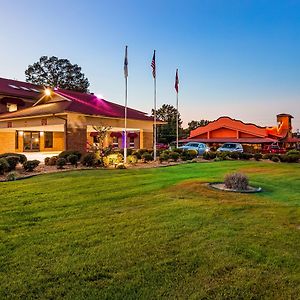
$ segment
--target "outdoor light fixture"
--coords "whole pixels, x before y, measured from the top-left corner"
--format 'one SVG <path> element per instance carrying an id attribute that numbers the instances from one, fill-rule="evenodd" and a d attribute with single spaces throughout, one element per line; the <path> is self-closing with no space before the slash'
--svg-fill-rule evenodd
<path id="1" fill-rule="evenodd" d="M 51 90 L 48 88 L 47 87 L 44 91 L 45 95 L 49 97 L 50 95 L 51 97 Z"/>
<path id="2" fill-rule="evenodd" d="M 40 136 L 43 136 L 44 135 L 44 131 L 40 131 Z"/>
<path id="3" fill-rule="evenodd" d="M 20 136 L 23 136 L 24 131 L 23 133 L 23 131 L 20 131 L 18 132 Z"/>

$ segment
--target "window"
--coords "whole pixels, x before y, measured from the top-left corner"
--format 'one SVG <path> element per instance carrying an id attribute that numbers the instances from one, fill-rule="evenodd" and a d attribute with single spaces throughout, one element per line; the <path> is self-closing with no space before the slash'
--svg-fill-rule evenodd
<path id="1" fill-rule="evenodd" d="M 7 110 L 8 112 L 12 112 L 17 111 L 18 107 L 17 109 L 17 104 L 7 103 Z"/>
<path id="2" fill-rule="evenodd" d="M 47 148 L 53 148 L 53 132 L 45 132 L 44 135 L 44 147 Z"/>
<path id="3" fill-rule="evenodd" d="M 113 139 L 113 148 L 118 148 L 118 137 L 114 136 Z"/>
<path id="4" fill-rule="evenodd" d="M 19 147 L 19 140 L 18 142 L 19 137 L 19 133 L 17 130 L 15 133 L 15 149 L 18 149 Z"/>
<path id="5" fill-rule="evenodd" d="M 135 137 L 130 137 L 129 140 L 129 146 L 130 148 L 134 148 L 135 147 L 134 138 Z"/>

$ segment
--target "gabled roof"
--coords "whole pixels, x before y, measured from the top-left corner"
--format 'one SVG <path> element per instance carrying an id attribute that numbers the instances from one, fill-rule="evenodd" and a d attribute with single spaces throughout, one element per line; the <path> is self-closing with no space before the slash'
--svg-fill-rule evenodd
<path id="1" fill-rule="evenodd" d="M 14 97 L 26 98 L 29 99 L 38 100 L 41 96 L 44 90 L 45 89 L 41 86 L 40 86 L 33 84 L 10 79 L 0 78 L 0 96 L 1 94 Z"/>
<path id="2" fill-rule="evenodd" d="M 210 131 L 212 131 L 221 128 L 227 128 L 229 129 L 241 131 L 255 136 L 261 137 L 265 137 L 266 135 L 266 127 L 261 127 L 251 123 L 245 123 L 240 120 L 233 119 L 227 116 L 222 116 L 216 120 L 209 123 L 205 126 L 196 128 L 196 129 L 191 131 L 189 138 L 195 138 Z"/>
<path id="3" fill-rule="evenodd" d="M 0 120 L 13 119 L 25 117 L 33 117 L 41 115 L 49 115 L 61 113 L 73 112 L 86 115 L 110 117 L 113 118 L 125 118 L 125 107 L 108 101 L 103 99 L 97 98 L 94 94 L 76 92 L 67 90 L 57 89 L 53 90 L 54 98 L 52 99 L 43 99 L 44 95 L 42 92 L 38 93 L 37 90 L 44 91 L 43 87 L 17 81 L 0 78 L 0 94 L 4 95 L 8 94 L 12 96 L 22 98 L 26 97 L 34 99 L 37 105 L 32 107 L 27 108 L 13 112 L 0 115 Z M 153 121 L 153 118 L 149 116 L 145 113 L 131 108 L 127 108 L 127 117 L 130 119 Z M 15 88 L 13 87 L 23 87 L 29 90 Z M 36 102 L 41 99 L 44 102 Z"/>

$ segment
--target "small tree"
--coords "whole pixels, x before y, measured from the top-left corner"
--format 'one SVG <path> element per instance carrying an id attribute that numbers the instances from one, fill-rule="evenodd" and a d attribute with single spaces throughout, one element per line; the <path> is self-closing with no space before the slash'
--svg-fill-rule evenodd
<path id="1" fill-rule="evenodd" d="M 101 124 L 98 126 L 93 126 L 93 128 L 96 132 L 95 141 L 96 139 L 96 145 L 95 143 L 92 147 L 92 150 L 95 154 L 97 159 L 99 159 L 102 165 L 103 163 L 103 157 L 105 156 L 106 152 L 104 146 L 104 142 L 108 132 L 111 128 L 111 126 Z"/>

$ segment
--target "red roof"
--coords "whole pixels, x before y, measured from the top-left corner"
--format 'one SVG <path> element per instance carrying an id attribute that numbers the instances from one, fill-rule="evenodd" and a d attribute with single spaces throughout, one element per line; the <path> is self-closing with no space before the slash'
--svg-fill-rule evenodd
<path id="1" fill-rule="evenodd" d="M 245 123 L 240 120 L 236 120 L 231 118 L 227 116 L 222 116 L 216 120 L 209 123 L 205 126 L 199 127 L 191 131 L 189 138 L 196 138 L 200 135 L 220 128 L 226 128 L 230 129 L 237 130 L 254 135 L 260 137 L 264 137 L 268 134 L 266 134 L 266 129 L 265 127 L 261 127 L 251 123 Z"/>
<path id="2" fill-rule="evenodd" d="M 254 144 L 269 143 L 278 142 L 278 140 L 277 139 L 265 138 L 241 138 L 237 139 L 233 138 L 215 138 L 207 139 L 191 138 L 193 139 L 187 138 L 189 139 L 180 140 L 180 142 L 194 142 L 213 143 L 228 143 L 226 142 L 237 143 Z"/>
<path id="3" fill-rule="evenodd" d="M 27 108 L 10 113 L 6 113 L 1 115 L 0 119 L 9 119 L 34 116 L 54 114 L 68 112 L 74 112 L 83 114 L 109 117 L 114 118 L 124 118 L 125 114 L 125 107 L 108 101 L 103 99 L 97 98 L 94 94 L 76 92 L 72 91 L 57 89 L 52 92 L 60 97 L 59 101 L 55 100 L 43 101 L 45 103 L 39 103 L 35 106 Z M 42 92 L 44 88 L 40 86 L 30 84 L 18 81 L 0 78 L 0 95 L 8 95 L 16 97 L 34 99 L 35 102 L 44 96 Z M 145 113 L 131 108 L 127 108 L 127 115 L 129 119 L 136 119 L 140 120 L 153 121 L 153 117 L 149 116 Z"/>

